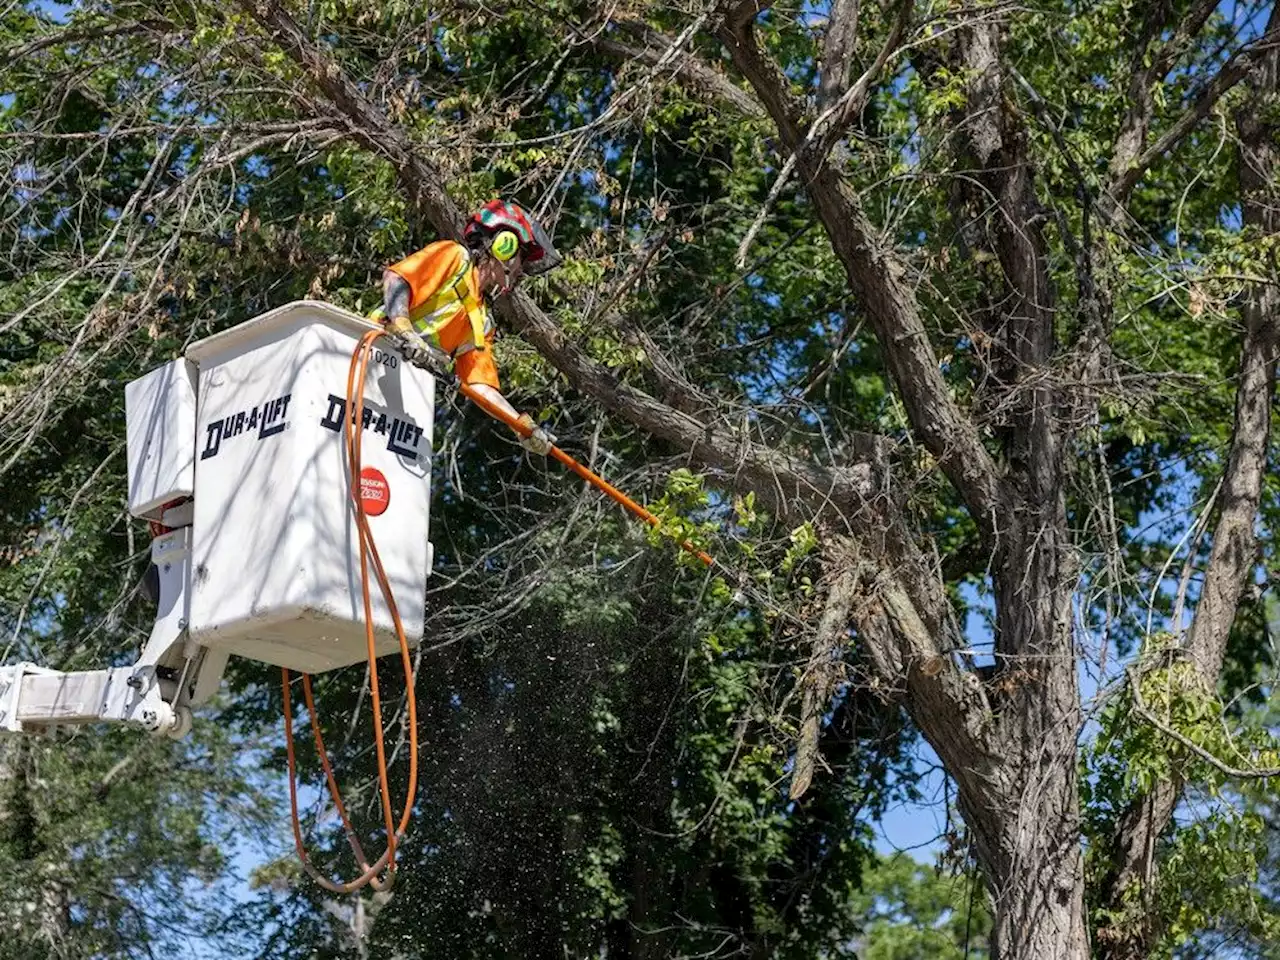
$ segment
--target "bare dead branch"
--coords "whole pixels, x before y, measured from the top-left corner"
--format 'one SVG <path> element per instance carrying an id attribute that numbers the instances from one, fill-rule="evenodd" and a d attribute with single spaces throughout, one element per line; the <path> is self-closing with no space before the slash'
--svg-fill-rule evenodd
<path id="1" fill-rule="evenodd" d="M 856 598 L 859 579 L 859 567 L 854 557 L 837 557 L 829 566 L 834 572 L 820 619 L 815 629 L 808 662 L 800 681 L 802 696 L 799 733 L 789 797 L 794 801 L 804 795 L 811 784 L 818 757 L 820 721 L 836 688 L 839 675 L 838 652 L 848 632 L 849 617 Z"/>
<path id="2" fill-rule="evenodd" d="M 107 22 L 70 29 L 61 29 L 27 43 L 0 49 L 0 62 L 11 64 L 40 51 L 63 44 L 75 44 L 134 35 L 141 33 L 163 33 L 172 30 L 173 24 L 159 19 L 148 19 L 125 23 L 113 23 Z"/>

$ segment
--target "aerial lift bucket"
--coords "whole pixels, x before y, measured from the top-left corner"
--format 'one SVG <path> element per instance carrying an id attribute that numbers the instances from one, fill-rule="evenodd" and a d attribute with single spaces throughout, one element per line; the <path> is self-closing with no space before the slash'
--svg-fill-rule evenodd
<path id="1" fill-rule="evenodd" d="M 116 669 L 62 673 L 24 664 L 0 668 L 0 731 L 36 730 L 56 725 L 120 720 L 179 737 L 190 727 L 190 709 L 214 693 L 230 653 L 305 673 L 322 672 L 367 659 L 357 526 L 346 462 L 347 377 L 358 341 L 375 326 L 330 304 L 299 300 L 191 345 L 184 356 L 126 386 L 129 512 L 153 523 L 152 558 L 160 573 L 157 621 L 137 663 Z M 428 540 L 434 380 L 429 373 L 404 363 L 393 349 L 372 348 L 363 395 L 360 498 L 409 642 L 416 645 L 423 631 L 425 585 L 433 554 Z M 400 649 L 386 598 L 374 592 L 370 610 L 379 655 Z"/>

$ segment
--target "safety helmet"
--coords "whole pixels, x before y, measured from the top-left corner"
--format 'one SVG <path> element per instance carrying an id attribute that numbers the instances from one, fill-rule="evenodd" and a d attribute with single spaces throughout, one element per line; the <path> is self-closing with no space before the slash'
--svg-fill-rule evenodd
<path id="1" fill-rule="evenodd" d="M 523 253 L 523 272 L 530 275 L 539 275 L 558 265 L 562 259 L 552 244 L 550 237 L 537 221 L 517 204 L 495 199 L 481 207 L 469 220 L 464 229 L 464 241 L 469 247 L 486 249 L 501 261 L 510 260 L 519 251 Z"/>

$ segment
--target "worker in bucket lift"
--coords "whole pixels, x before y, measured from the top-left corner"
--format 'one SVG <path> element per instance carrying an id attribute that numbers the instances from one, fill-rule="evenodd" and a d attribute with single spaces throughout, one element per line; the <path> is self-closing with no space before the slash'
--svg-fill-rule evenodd
<path id="1" fill-rule="evenodd" d="M 496 200 L 486 204 L 465 224 L 463 244 L 448 240 L 436 241 L 386 269 L 383 274 L 384 306 L 374 314 L 395 337 L 406 362 L 427 364 L 441 353 L 452 360 L 458 377 L 520 422 L 531 432 L 519 442 L 529 451 L 546 456 L 556 438 L 535 423 L 528 414 L 518 414 L 503 396 L 493 355 L 494 326 L 489 299 L 511 292 L 524 274 L 537 275 L 557 265 L 561 259 L 542 227 L 517 204 Z"/>

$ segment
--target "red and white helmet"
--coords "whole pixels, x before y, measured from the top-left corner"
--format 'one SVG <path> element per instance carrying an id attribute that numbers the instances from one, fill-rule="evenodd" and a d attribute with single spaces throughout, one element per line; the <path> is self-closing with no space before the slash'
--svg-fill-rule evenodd
<path id="1" fill-rule="evenodd" d="M 523 273 L 536 275 L 546 272 L 559 264 L 563 260 L 555 249 L 548 234 L 535 219 L 517 204 L 495 199 L 481 207 L 469 220 L 464 229 L 464 242 L 470 247 L 480 247 L 499 239 L 504 231 L 513 234 L 522 254 Z"/>

